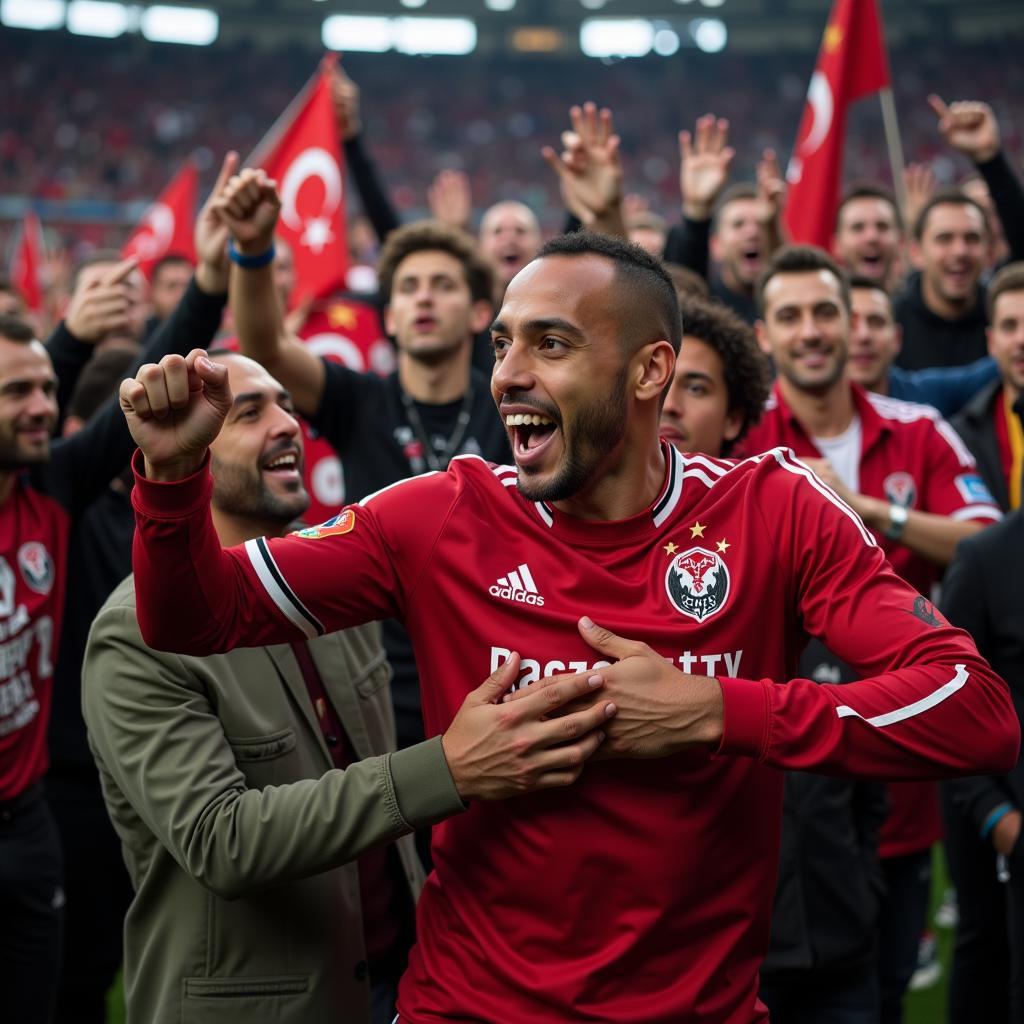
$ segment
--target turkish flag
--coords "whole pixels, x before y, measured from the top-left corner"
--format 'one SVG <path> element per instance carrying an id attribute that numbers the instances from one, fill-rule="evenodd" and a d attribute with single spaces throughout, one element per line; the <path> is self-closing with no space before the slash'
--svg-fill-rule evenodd
<path id="1" fill-rule="evenodd" d="M 32 209 L 26 209 L 22 221 L 22 229 L 12 257 L 10 271 L 12 282 L 22 296 L 29 310 L 36 312 L 42 311 L 44 295 L 41 277 L 41 269 L 44 257 L 44 243 L 41 225 L 38 217 Z"/>
<path id="2" fill-rule="evenodd" d="M 309 297 L 320 298 L 343 288 L 349 264 L 344 203 L 344 164 L 327 71 L 321 68 L 259 145 L 249 163 L 261 167 L 277 182 L 282 204 L 277 234 L 291 245 L 294 255 L 297 285 L 290 302 L 297 304 Z"/>
<path id="3" fill-rule="evenodd" d="M 835 0 L 808 91 L 807 101 L 787 175 L 789 186 L 785 217 L 791 240 L 828 248 L 833 232 L 838 205 L 847 109 L 854 101 L 889 86 L 890 75 L 876 0 Z"/>
<path id="4" fill-rule="evenodd" d="M 196 258 L 193 236 L 194 220 L 198 194 L 198 169 L 192 160 L 188 160 L 154 203 L 150 206 L 122 249 L 122 257 L 137 256 L 141 270 L 148 279 L 155 264 L 167 255 L 184 256 L 195 264 Z"/>

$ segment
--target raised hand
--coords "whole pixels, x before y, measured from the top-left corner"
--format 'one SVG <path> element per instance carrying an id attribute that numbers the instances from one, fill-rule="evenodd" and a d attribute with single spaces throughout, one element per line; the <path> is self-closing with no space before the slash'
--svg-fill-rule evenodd
<path id="1" fill-rule="evenodd" d="M 706 114 L 697 120 L 693 135 L 686 130 L 679 132 L 680 158 L 680 186 L 684 216 L 693 220 L 706 220 L 710 218 L 715 201 L 725 186 L 736 151 L 728 145 L 729 121 L 717 118 L 712 114 Z"/>
<path id="2" fill-rule="evenodd" d="M 551 681 L 549 687 L 518 691 L 522 699 L 512 703 L 498 703 L 515 682 L 520 662 L 516 653 L 466 698 L 442 739 L 442 746 L 457 789 L 462 799 L 503 799 L 539 789 L 570 785 L 578 778 L 588 760 L 604 740 L 603 726 L 616 712 L 606 701 L 592 699 L 600 684 L 590 684 L 585 676 L 565 677 Z M 554 712 L 587 694 L 590 706 L 552 718 Z"/>
<path id="3" fill-rule="evenodd" d="M 614 131 L 611 111 L 605 107 L 599 111 L 594 103 L 588 102 L 582 107 L 574 106 L 570 109 L 571 131 L 563 135 L 564 152 L 559 156 L 550 145 L 542 149 L 542 155 L 558 176 L 564 201 L 571 212 L 588 228 L 610 229 L 621 234 L 621 206 L 623 173 L 619 150 L 620 138 Z"/>
<path id="4" fill-rule="evenodd" d="M 331 94 L 338 131 L 343 141 L 348 141 L 361 133 L 362 129 L 360 103 L 360 88 L 345 72 L 339 61 L 331 59 L 324 62 L 330 80 Z"/>
<path id="5" fill-rule="evenodd" d="M 185 357 L 175 354 L 165 356 L 159 363 L 142 365 L 135 378 L 127 378 L 120 384 L 119 399 L 132 436 L 144 454 L 146 477 L 157 480 L 176 480 L 192 474 L 198 469 L 211 442 L 215 439 L 232 404 L 227 368 L 208 359 L 204 350 L 195 348 Z"/>
<path id="6" fill-rule="evenodd" d="M 976 163 L 986 162 L 997 155 L 1001 147 L 999 126 L 991 107 L 986 103 L 975 101 L 960 101 L 947 105 L 936 93 L 928 96 L 928 103 L 939 118 L 938 129 L 948 144 Z"/>
<path id="7" fill-rule="evenodd" d="M 905 227 L 909 232 L 913 227 L 921 211 L 937 190 L 937 181 L 930 165 L 913 163 L 904 168 L 904 205 L 902 216 Z"/>
<path id="8" fill-rule="evenodd" d="M 93 345 L 111 331 L 130 329 L 129 316 L 130 304 L 128 277 L 137 270 L 138 260 L 133 256 L 120 262 L 103 275 L 84 285 L 80 285 L 72 296 L 64 319 L 67 330 L 79 340 Z"/>
<path id="9" fill-rule="evenodd" d="M 259 254 L 267 251 L 272 244 L 281 205 L 275 181 L 269 178 L 261 168 L 246 168 L 228 180 L 214 201 L 214 209 L 229 231 L 239 251 L 252 254 Z"/>
<path id="10" fill-rule="evenodd" d="M 758 221 L 763 225 L 770 225 L 778 222 L 781 218 L 785 202 L 787 190 L 785 178 L 782 172 L 775 152 L 771 149 L 765 149 L 756 167 L 756 177 L 758 200 Z"/>
<path id="11" fill-rule="evenodd" d="M 427 190 L 428 203 L 432 217 L 452 227 L 464 229 L 468 226 L 472 210 L 472 202 L 469 178 L 465 173 L 457 170 L 445 169 L 438 174 Z"/>
<path id="12" fill-rule="evenodd" d="M 205 291 L 212 294 L 227 290 L 229 266 L 227 252 L 228 231 L 214 207 L 216 199 L 226 182 L 236 171 L 239 159 L 237 152 L 229 151 L 225 156 L 214 187 L 199 212 L 194 227 L 194 241 L 198 264 L 196 272 L 197 283 Z"/>

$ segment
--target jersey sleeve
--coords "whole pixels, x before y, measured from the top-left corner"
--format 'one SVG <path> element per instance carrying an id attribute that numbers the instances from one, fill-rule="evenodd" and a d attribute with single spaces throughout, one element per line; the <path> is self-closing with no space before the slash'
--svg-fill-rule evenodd
<path id="1" fill-rule="evenodd" d="M 206 655 L 231 649 L 295 641 L 382 618 L 402 617 L 408 599 L 420 579 L 460 488 L 454 474 L 429 474 L 395 484 L 322 524 L 281 538 L 256 538 L 234 548 L 221 548 L 210 514 L 212 482 L 207 465 L 191 477 L 174 483 L 156 483 L 141 477 L 141 455 L 137 455 L 133 500 L 137 525 L 133 549 L 138 618 L 143 637 L 155 649 L 184 654 Z"/>
<path id="2" fill-rule="evenodd" d="M 858 516 L 786 449 L 775 449 L 761 458 L 759 500 L 769 547 L 788 586 L 787 604 L 795 607 L 803 632 L 819 639 L 858 673 L 857 681 L 841 685 L 820 684 L 810 679 L 774 680 L 719 679 L 724 698 L 724 727 L 720 753 L 748 755 L 775 767 L 896 780 L 1007 772 L 1016 762 L 1021 735 L 1007 687 L 979 654 L 969 635 L 950 626 L 928 602 L 895 574 Z"/>
<path id="3" fill-rule="evenodd" d="M 922 431 L 921 449 L 925 453 L 926 463 L 922 511 L 948 517 L 960 521 L 974 521 L 989 523 L 1002 519 L 1002 512 L 979 473 L 973 456 L 948 422 L 940 418 L 921 421 Z"/>

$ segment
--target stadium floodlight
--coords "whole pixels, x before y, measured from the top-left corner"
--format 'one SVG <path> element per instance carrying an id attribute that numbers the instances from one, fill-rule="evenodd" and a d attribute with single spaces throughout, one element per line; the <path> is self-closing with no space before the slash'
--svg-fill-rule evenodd
<path id="1" fill-rule="evenodd" d="M 393 20 L 393 45 L 398 52 L 410 55 L 467 55 L 477 47 L 477 30 L 475 22 L 467 18 L 398 17 Z"/>
<path id="2" fill-rule="evenodd" d="M 720 7 L 724 4 L 725 0 L 701 0 L 702 5 L 709 8 L 715 8 Z"/>
<path id="3" fill-rule="evenodd" d="M 104 0 L 71 0 L 67 8 L 67 29 L 74 34 L 107 38 L 115 38 L 123 34 L 129 27 L 130 13 L 126 4 Z"/>
<path id="4" fill-rule="evenodd" d="M 720 19 L 696 19 L 690 22 L 689 29 L 692 38 L 699 49 L 708 53 L 717 53 L 725 48 L 728 37 L 726 25 Z"/>
<path id="5" fill-rule="evenodd" d="M 669 27 L 662 27 L 657 29 L 654 34 L 652 48 L 657 55 L 666 57 L 674 55 L 680 49 L 680 40 L 678 35 L 674 30 Z"/>
<path id="6" fill-rule="evenodd" d="M 654 28 L 651 22 L 639 19 L 617 19 L 595 18 L 582 21 L 580 32 L 580 48 L 584 55 L 597 58 L 616 57 L 640 57 L 650 52 L 654 43 Z"/>
<path id="7" fill-rule="evenodd" d="M 405 7 L 411 9 L 416 9 L 421 8 L 426 5 L 426 0 L 400 0 L 400 4 Z"/>
<path id="8" fill-rule="evenodd" d="M 591 10 L 599 10 L 605 6 L 606 0 L 580 0 L 581 5 L 586 9 Z"/>
<path id="9" fill-rule="evenodd" d="M 392 47 L 393 35 L 391 21 L 388 17 L 378 16 L 332 15 L 324 20 L 321 33 L 322 41 L 326 48 L 342 52 L 369 52 L 382 53 L 387 51 Z"/>
<path id="10" fill-rule="evenodd" d="M 0 22 L 9 27 L 39 30 L 58 29 L 64 24 L 66 7 L 65 0 L 0 0 Z"/>
<path id="11" fill-rule="evenodd" d="M 516 5 L 516 0 L 485 0 L 485 7 L 490 10 L 500 12 L 505 12 L 513 10 Z"/>
<path id="12" fill-rule="evenodd" d="M 164 5 L 155 5 L 145 9 L 141 15 L 140 26 L 142 35 L 150 41 L 204 46 L 212 44 L 216 40 L 219 30 L 219 17 L 215 11 L 209 9 Z"/>

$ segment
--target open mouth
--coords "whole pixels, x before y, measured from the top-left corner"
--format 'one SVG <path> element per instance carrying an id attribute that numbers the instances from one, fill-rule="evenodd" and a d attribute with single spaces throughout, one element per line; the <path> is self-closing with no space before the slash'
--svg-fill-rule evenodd
<path id="1" fill-rule="evenodd" d="M 263 465 L 263 471 L 274 475 L 279 478 L 286 479 L 298 479 L 300 474 L 301 466 L 299 455 L 294 450 L 277 455 Z"/>
<path id="2" fill-rule="evenodd" d="M 514 455 L 518 464 L 529 465 L 539 460 L 558 432 L 558 427 L 550 418 L 542 414 L 512 414 L 505 417 L 505 425 L 511 432 Z"/>

